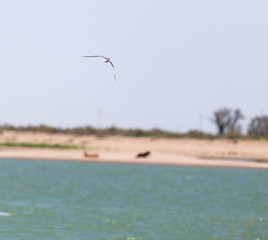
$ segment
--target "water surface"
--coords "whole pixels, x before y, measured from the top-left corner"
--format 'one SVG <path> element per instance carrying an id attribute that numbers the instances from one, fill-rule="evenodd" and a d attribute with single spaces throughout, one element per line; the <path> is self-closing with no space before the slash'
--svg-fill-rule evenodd
<path id="1" fill-rule="evenodd" d="M 199 168 L 171 166 L 131 165 L 40 161 L 20 160 L 7 160 L 1 159 L 0 166 L 0 239 L 21 240 L 52 239 L 81 240 L 92 239 L 139 240 L 152 239 L 190 240 L 241 239 L 268 240 L 268 171 L 252 170 Z"/>

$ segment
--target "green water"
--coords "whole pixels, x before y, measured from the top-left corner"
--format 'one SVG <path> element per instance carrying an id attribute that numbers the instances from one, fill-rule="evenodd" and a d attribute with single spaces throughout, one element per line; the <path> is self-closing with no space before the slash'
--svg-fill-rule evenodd
<path id="1" fill-rule="evenodd" d="M 268 240 L 268 171 L 179 167 L 165 166 L 102 164 L 63 162 L 33 161 L 23 160 L 7 160 L 1 159 L 0 166 L 0 239 L 20 240 L 63 239 L 69 240 L 104 239 L 141 240 L 146 239 L 173 240 L 231 240 L 235 239 L 248 240 Z"/>

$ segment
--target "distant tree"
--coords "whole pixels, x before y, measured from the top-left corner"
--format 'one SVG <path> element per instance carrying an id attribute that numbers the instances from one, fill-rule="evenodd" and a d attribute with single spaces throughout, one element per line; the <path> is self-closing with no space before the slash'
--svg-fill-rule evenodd
<path id="1" fill-rule="evenodd" d="M 218 130 L 218 134 L 220 135 L 227 134 L 239 134 L 241 131 L 241 126 L 239 125 L 239 121 L 244 118 L 243 114 L 242 113 L 239 109 L 233 110 L 232 110 L 228 108 L 222 108 L 214 112 L 214 117 L 213 115 L 212 121 L 215 123 Z"/>
<path id="2" fill-rule="evenodd" d="M 248 134 L 250 135 L 261 136 L 268 137 L 268 116 L 260 116 L 252 119 L 249 125 L 248 130 Z"/>
<path id="3" fill-rule="evenodd" d="M 238 122 L 243 119 L 244 119 L 244 115 L 242 113 L 239 109 L 237 109 L 233 111 L 232 115 L 232 119 L 229 130 L 229 133 L 233 134 L 237 135 L 235 134 L 240 134 L 242 130 L 241 124 L 240 126 Z"/>
<path id="4" fill-rule="evenodd" d="M 231 120 L 231 110 L 227 108 L 222 108 L 224 109 L 220 109 L 214 112 L 214 118 L 211 120 L 215 123 L 218 130 L 218 134 L 222 135 L 223 134 L 225 133 L 227 128 L 230 124 Z"/>

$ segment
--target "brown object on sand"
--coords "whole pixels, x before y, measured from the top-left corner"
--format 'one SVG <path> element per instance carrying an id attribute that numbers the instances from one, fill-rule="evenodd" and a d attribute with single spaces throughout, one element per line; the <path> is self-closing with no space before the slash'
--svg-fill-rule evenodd
<path id="1" fill-rule="evenodd" d="M 87 158 L 97 158 L 100 156 L 96 153 L 87 153 L 87 151 L 84 151 L 84 157 Z"/>
<path id="2" fill-rule="evenodd" d="M 150 151 L 149 151 L 142 153 L 138 153 L 136 157 L 137 158 L 145 158 L 149 156 L 151 154 Z"/>

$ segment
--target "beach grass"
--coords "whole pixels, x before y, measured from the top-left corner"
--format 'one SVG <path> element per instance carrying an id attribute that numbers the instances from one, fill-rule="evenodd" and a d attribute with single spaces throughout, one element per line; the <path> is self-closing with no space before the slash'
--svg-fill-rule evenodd
<path id="1" fill-rule="evenodd" d="M 43 143 L 39 143 L 23 142 L 14 142 L 8 141 L 10 142 L 2 142 L 0 143 L 0 147 L 18 147 L 35 148 L 41 148 L 58 149 L 82 149 L 85 147 L 77 145 L 63 144 L 55 143 L 57 144 L 52 144 L 41 142 Z"/>
<path id="2" fill-rule="evenodd" d="M 266 158 L 258 158 L 260 159 L 255 159 L 255 162 L 263 163 L 267 163 L 268 161 L 268 159 Z"/>

